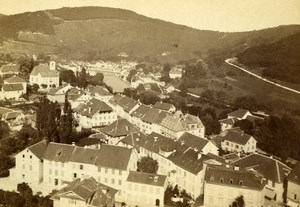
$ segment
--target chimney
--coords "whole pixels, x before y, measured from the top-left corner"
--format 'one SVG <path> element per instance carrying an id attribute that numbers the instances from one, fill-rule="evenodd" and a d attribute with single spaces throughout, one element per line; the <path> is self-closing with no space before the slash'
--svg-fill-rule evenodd
<path id="1" fill-rule="evenodd" d="M 198 160 L 201 159 L 202 155 L 202 153 L 198 153 Z"/>
<path id="2" fill-rule="evenodd" d="M 56 65 L 55 61 L 50 61 L 49 66 L 50 71 L 51 70 L 55 70 L 56 69 Z"/>
<path id="3" fill-rule="evenodd" d="M 182 140 L 181 145 L 184 145 L 186 143 L 183 141 Z"/>
<path id="4" fill-rule="evenodd" d="M 158 141 L 158 137 L 156 135 L 154 138 L 155 143 L 156 142 Z"/>
<path id="5" fill-rule="evenodd" d="M 234 168 L 235 171 L 239 171 L 239 166 L 237 165 L 235 165 Z"/>
<path id="6" fill-rule="evenodd" d="M 158 182 L 159 177 L 158 176 L 154 176 L 154 182 Z"/>
<path id="7" fill-rule="evenodd" d="M 89 115 L 91 112 L 91 106 L 89 106 Z"/>
<path id="8" fill-rule="evenodd" d="M 75 142 L 72 142 L 72 146 L 75 146 Z"/>

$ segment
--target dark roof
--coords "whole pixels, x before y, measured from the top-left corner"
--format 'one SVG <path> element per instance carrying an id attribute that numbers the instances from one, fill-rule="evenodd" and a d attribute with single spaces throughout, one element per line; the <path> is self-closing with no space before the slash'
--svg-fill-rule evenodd
<path id="1" fill-rule="evenodd" d="M 229 141 L 237 144 L 244 145 L 247 143 L 252 136 L 247 134 L 243 132 L 241 132 L 234 130 L 229 130 L 227 134 L 223 137 L 223 140 Z"/>
<path id="2" fill-rule="evenodd" d="M 232 163 L 248 169 L 249 170 L 253 169 L 255 171 L 259 174 L 263 175 L 266 179 L 274 181 L 281 184 L 290 172 L 291 170 L 289 167 L 277 160 L 260 154 L 252 154 L 248 156 L 240 159 Z"/>
<path id="3" fill-rule="evenodd" d="M 16 118 L 23 113 L 16 111 L 11 111 L 13 112 L 9 112 L 4 115 L 3 118 L 6 120 L 16 119 Z"/>
<path id="4" fill-rule="evenodd" d="M 149 109 L 150 111 L 150 107 L 147 106 L 143 104 L 142 104 L 132 112 L 131 115 L 132 116 L 139 118 L 142 118 L 148 111 Z"/>
<path id="5" fill-rule="evenodd" d="M 30 75 L 37 76 L 39 74 L 43 77 L 59 77 L 59 75 L 57 71 L 55 70 L 50 70 L 49 65 L 41 64 L 42 65 L 35 66 L 31 72 Z"/>
<path id="6" fill-rule="evenodd" d="M 94 98 L 85 104 L 81 104 L 73 110 L 76 112 L 82 115 L 83 116 L 93 117 L 95 114 L 103 112 L 111 112 L 112 110 L 113 109 L 104 102 L 100 100 Z"/>
<path id="7" fill-rule="evenodd" d="M 2 116 L 7 113 L 10 112 L 14 111 L 13 110 L 8 108 L 2 107 L 0 107 L 0 115 Z"/>
<path id="8" fill-rule="evenodd" d="M 132 133 L 140 131 L 135 127 L 135 126 L 131 124 L 128 120 L 124 119 L 120 119 L 113 122 L 113 123 L 101 129 L 101 133 L 102 132 L 112 137 L 117 137 L 126 136 Z"/>
<path id="9" fill-rule="evenodd" d="M 167 112 L 163 111 L 153 108 L 149 108 L 147 112 L 146 112 L 142 118 L 142 121 L 150 123 L 153 123 L 160 124 L 162 121 L 168 114 Z"/>
<path id="10" fill-rule="evenodd" d="M 3 84 L 3 90 L 6 91 L 19 91 L 23 90 L 23 86 L 20 82 L 19 84 Z"/>
<path id="11" fill-rule="evenodd" d="M 27 82 L 23 79 L 17 76 L 12 76 L 12 77 L 5 79 L 4 82 L 11 83 L 25 83 Z"/>
<path id="12" fill-rule="evenodd" d="M 31 101 L 38 102 L 40 101 L 40 97 L 41 99 L 44 95 L 37 94 L 33 94 L 29 96 L 29 100 Z"/>
<path id="13" fill-rule="evenodd" d="M 240 157 L 237 153 L 229 153 L 231 154 L 226 154 L 222 156 L 225 158 L 225 159 L 230 161 L 231 162 L 235 161 L 241 158 Z"/>
<path id="14" fill-rule="evenodd" d="M 128 182 L 141 183 L 141 184 L 152 185 L 157 186 L 164 187 L 166 180 L 167 176 L 163 175 L 154 174 L 150 173 L 139 172 L 135 171 L 130 171 L 128 176 L 127 179 Z"/>
<path id="15" fill-rule="evenodd" d="M 68 84 L 64 84 L 60 85 L 60 86 L 55 88 L 51 88 L 47 93 L 49 95 L 56 95 L 57 93 L 58 92 L 62 89 L 68 86 Z M 67 91 L 62 91 L 62 94 L 65 94 L 66 92 Z"/>
<path id="16" fill-rule="evenodd" d="M 266 181 L 261 176 L 257 176 L 250 172 L 246 171 L 246 170 L 239 167 L 239 168 L 234 169 L 234 166 L 229 165 L 227 164 L 228 165 L 212 166 L 208 166 L 206 170 L 205 177 L 205 182 L 207 183 L 219 185 L 227 185 L 231 187 L 245 188 L 257 190 L 261 191 L 264 187 L 266 185 Z"/>
<path id="17" fill-rule="evenodd" d="M 92 177 L 91 178 L 82 180 L 78 178 L 70 183 L 65 187 L 64 187 L 56 193 L 54 194 L 52 198 L 57 199 L 61 197 L 68 196 L 68 193 L 73 193 L 75 194 L 83 200 L 94 206 L 104 206 L 114 197 L 118 190 L 115 189 L 105 185 L 98 182 Z M 97 203 L 97 205 L 94 204 Z"/>
<path id="18" fill-rule="evenodd" d="M 112 102 L 116 102 L 114 103 L 116 104 L 123 108 L 125 112 L 130 112 L 135 106 L 139 104 L 140 103 L 136 100 L 130 98 L 126 96 L 120 95 L 115 95 L 112 100 Z"/>
<path id="19" fill-rule="evenodd" d="M 156 102 L 153 106 L 155 108 L 167 111 L 172 110 L 170 109 L 175 108 L 175 106 L 171 104 L 167 103 L 160 102 Z"/>
<path id="20" fill-rule="evenodd" d="M 296 184 L 300 185 L 300 161 L 296 166 L 291 172 L 288 177 L 288 181 L 292 182 Z"/>
<path id="21" fill-rule="evenodd" d="M 92 149 L 88 148 L 80 147 L 73 145 L 63 144 L 50 142 L 47 146 L 46 141 L 42 141 L 38 143 L 27 148 L 34 154 L 41 159 L 52 160 L 58 162 L 74 162 L 86 164 L 90 164 L 98 166 L 116 169 L 126 170 L 128 165 L 132 150 L 124 147 L 115 146 L 111 145 L 101 145 L 100 149 Z M 122 157 L 122 159 L 119 158 Z"/>
<path id="22" fill-rule="evenodd" d="M 243 109 L 239 109 L 237 110 L 232 112 L 227 115 L 229 116 L 239 118 L 243 118 L 244 115 L 248 112 L 250 111 Z"/>
<path id="23" fill-rule="evenodd" d="M 178 139 L 178 142 L 184 142 L 184 144 L 192 148 L 195 148 L 200 151 L 207 145 L 209 141 L 194 135 L 186 132 Z"/>
<path id="24" fill-rule="evenodd" d="M 234 125 L 235 122 L 239 120 L 236 118 L 227 118 L 225 119 L 219 120 L 220 123 L 231 125 Z"/>

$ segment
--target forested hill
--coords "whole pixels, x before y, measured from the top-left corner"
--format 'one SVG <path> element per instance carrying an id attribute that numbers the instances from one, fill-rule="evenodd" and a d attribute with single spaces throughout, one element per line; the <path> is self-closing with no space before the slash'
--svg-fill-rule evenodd
<path id="1" fill-rule="evenodd" d="M 264 76 L 284 81 L 300 84 L 300 33 L 297 33 L 274 43 L 249 48 L 237 56 L 239 61 L 243 64 L 253 67 L 264 67 L 267 68 L 263 70 L 263 76 Z"/>
<path id="2" fill-rule="evenodd" d="M 146 61 L 154 61 L 173 62 L 182 60 L 197 59 L 205 56 L 207 52 L 213 50 L 232 51 L 233 48 L 239 51 L 247 46 L 258 45 L 262 43 L 268 43 L 276 41 L 300 31 L 300 25 L 291 25 L 248 32 L 228 33 L 204 30 L 200 30 L 177 24 L 147 17 L 128 10 L 102 7 L 79 7 L 77 8 L 64 8 L 58 9 L 24 13 L 0 17 L 0 43 L 4 47 L 0 47 L 0 53 L 27 53 L 36 54 L 43 52 L 54 53 L 78 58 L 85 57 L 92 59 L 111 57 L 116 57 L 119 53 L 124 52 L 134 59 L 139 58 Z"/>

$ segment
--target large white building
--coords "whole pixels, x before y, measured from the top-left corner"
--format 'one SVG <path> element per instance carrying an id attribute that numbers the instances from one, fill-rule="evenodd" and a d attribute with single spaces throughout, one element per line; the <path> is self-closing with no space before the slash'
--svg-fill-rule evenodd
<path id="1" fill-rule="evenodd" d="M 62 187 L 78 178 L 93 177 L 99 182 L 119 190 L 116 196 L 116 201 L 122 201 L 126 198 L 125 193 L 125 183 L 130 171 L 136 170 L 137 157 L 133 150 L 123 147 L 108 145 L 101 145 L 100 149 L 93 149 L 71 145 L 56 143 L 42 141 L 27 148 L 15 155 L 16 163 L 15 168 L 10 169 L 10 178 L 15 181 L 28 183 L 32 187 L 41 183 L 46 187 L 59 190 Z"/>
<path id="2" fill-rule="evenodd" d="M 4 80 L 4 82 L 2 86 L 1 94 L 0 95 L 0 99 L 16 99 L 20 98 L 21 95 L 26 94 L 27 90 L 27 82 L 23 79 L 19 77 L 15 76 L 14 76 Z"/>
<path id="3" fill-rule="evenodd" d="M 209 165 L 206 169 L 205 177 L 204 194 L 204 206 L 209 207 L 232 206 L 232 204 L 237 197 L 242 196 L 247 207 L 259 207 L 263 206 L 264 202 L 264 189 L 266 184 L 266 180 L 261 176 L 257 176 L 237 166 L 233 166 L 226 164 L 228 165 L 212 166 Z"/>
<path id="4" fill-rule="evenodd" d="M 40 86 L 44 85 L 48 88 L 58 87 L 59 85 L 59 74 L 56 70 L 55 62 L 53 61 L 51 61 L 49 65 L 45 64 L 40 64 L 42 65 L 35 66 L 30 74 L 30 78 L 29 80 L 31 85 L 36 84 Z"/>

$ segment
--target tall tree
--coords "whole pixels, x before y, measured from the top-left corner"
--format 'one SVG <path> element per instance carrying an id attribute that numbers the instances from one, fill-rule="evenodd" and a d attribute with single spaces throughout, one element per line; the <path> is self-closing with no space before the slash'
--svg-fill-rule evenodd
<path id="1" fill-rule="evenodd" d="M 143 157 L 139 160 L 137 164 L 138 170 L 139 171 L 147 173 L 156 173 L 158 169 L 158 164 L 157 160 L 155 160 L 152 158 L 148 156 L 149 157 Z"/>

